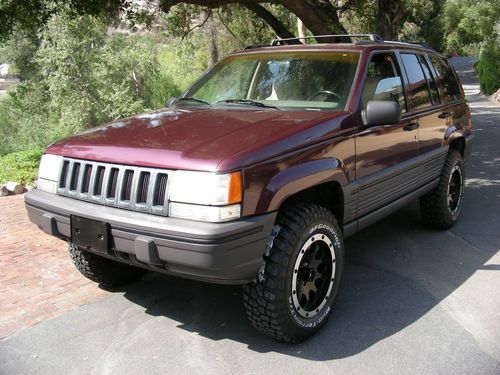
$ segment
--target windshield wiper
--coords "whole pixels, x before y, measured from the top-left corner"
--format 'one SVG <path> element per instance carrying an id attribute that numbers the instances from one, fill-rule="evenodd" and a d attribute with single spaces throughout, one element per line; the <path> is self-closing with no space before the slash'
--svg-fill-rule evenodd
<path id="1" fill-rule="evenodd" d="M 264 103 L 250 99 L 228 99 L 226 100 L 220 101 L 217 103 L 233 103 L 240 104 L 251 105 L 264 108 L 272 108 L 277 110 L 281 110 L 278 107 L 270 105 L 268 105 Z"/>
<path id="2" fill-rule="evenodd" d="M 182 101 L 184 101 L 188 102 L 189 101 L 204 104 L 209 106 L 213 106 L 208 102 L 194 97 L 180 97 L 175 100 L 173 104 L 176 104 Z"/>

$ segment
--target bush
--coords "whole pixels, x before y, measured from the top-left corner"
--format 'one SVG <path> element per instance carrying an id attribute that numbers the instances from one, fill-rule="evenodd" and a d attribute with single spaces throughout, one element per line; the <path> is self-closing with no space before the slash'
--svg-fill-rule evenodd
<path id="1" fill-rule="evenodd" d="M 480 54 L 479 63 L 477 64 L 477 68 L 481 89 L 484 94 L 490 95 L 500 88 L 500 63 L 499 65 L 500 57 L 500 38 L 491 38 L 483 43 Z"/>
<path id="2" fill-rule="evenodd" d="M 4 141 L 0 143 L 0 155 L 12 152 L 46 146 L 53 141 L 118 118 L 123 118 L 163 106 L 167 98 L 181 93 L 172 76 L 173 72 L 163 68 L 166 63 L 157 59 L 162 47 L 150 36 L 138 36 L 123 34 L 108 34 L 107 26 L 100 19 L 90 16 L 75 16 L 63 11 L 53 15 L 40 33 L 39 45 L 32 54 L 30 80 L 19 85 L 0 100 L 0 133 Z M 13 49 L 14 45 L 4 47 L 13 55 L 22 52 Z"/>
<path id="3" fill-rule="evenodd" d="M 37 179 L 39 161 L 42 154 L 42 149 L 39 148 L 35 149 L 12 153 L 0 157 L 0 184 L 10 181 L 14 181 L 23 184 L 28 184 Z"/>

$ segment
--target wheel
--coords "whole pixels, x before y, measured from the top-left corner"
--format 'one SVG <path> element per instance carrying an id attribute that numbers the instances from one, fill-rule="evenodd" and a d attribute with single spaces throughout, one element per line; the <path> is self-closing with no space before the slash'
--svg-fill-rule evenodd
<path id="1" fill-rule="evenodd" d="M 449 150 L 438 186 L 420 199 L 420 209 L 423 220 L 430 227 L 436 229 L 448 229 L 455 225 L 459 217 L 462 208 L 464 191 L 464 183 L 465 179 L 463 158 L 460 153 L 454 150 Z"/>
<path id="2" fill-rule="evenodd" d="M 260 272 L 257 280 L 244 286 L 244 303 L 247 316 L 254 327 L 259 331 L 278 340 L 289 342 L 299 342 L 307 338 L 319 330 L 329 316 L 340 285 L 344 261 L 344 251 L 341 231 L 332 213 L 324 207 L 312 204 L 300 204 L 280 211 L 277 218 L 277 227 L 279 231 L 266 254 L 264 269 Z"/>
<path id="3" fill-rule="evenodd" d="M 73 262 L 82 275 L 91 280 L 96 282 L 105 287 L 112 287 L 121 285 L 138 279 L 148 272 L 143 269 L 108 259 L 81 249 L 70 243 L 69 246 L 69 251 Z"/>

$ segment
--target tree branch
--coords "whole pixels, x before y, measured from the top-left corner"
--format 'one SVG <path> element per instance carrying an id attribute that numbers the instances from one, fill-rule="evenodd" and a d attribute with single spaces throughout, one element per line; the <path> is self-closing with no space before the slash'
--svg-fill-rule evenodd
<path id="1" fill-rule="evenodd" d="M 229 27 L 225 22 L 223 18 L 221 12 L 220 14 L 220 9 L 217 9 L 217 14 L 222 24 L 234 39 L 235 39 L 239 42 L 241 47 L 243 47 L 245 44 Z"/>
<path id="2" fill-rule="evenodd" d="M 271 12 L 261 5 L 256 2 L 245 1 L 241 3 L 243 5 L 265 21 L 274 31 L 277 36 L 283 39 L 288 38 L 293 38 L 296 36 L 286 28 Z"/>
<path id="3" fill-rule="evenodd" d="M 212 15 L 212 11 L 210 9 L 207 13 L 207 15 L 204 20 L 200 23 L 193 26 L 186 32 L 182 35 L 181 40 L 182 41 L 194 30 L 197 28 L 199 28 L 203 27 L 211 16 Z"/>

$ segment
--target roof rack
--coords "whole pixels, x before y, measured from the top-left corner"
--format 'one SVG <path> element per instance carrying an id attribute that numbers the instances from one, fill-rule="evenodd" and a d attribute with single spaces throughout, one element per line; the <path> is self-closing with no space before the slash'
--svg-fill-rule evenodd
<path id="1" fill-rule="evenodd" d="M 302 40 L 314 39 L 323 38 L 366 38 L 371 41 L 382 42 L 383 40 L 379 35 L 375 34 L 336 34 L 334 35 L 321 35 L 301 37 L 292 38 L 276 39 L 272 40 L 271 46 L 278 46 L 288 44 L 292 44 L 289 42 L 299 42 Z"/>

